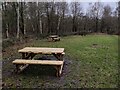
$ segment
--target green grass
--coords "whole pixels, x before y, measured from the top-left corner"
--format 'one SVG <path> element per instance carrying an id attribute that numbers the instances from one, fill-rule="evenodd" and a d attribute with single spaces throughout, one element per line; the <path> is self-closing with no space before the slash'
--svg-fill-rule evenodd
<path id="1" fill-rule="evenodd" d="M 12 83 L 13 85 L 9 87 L 16 87 L 17 82 L 18 83 L 21 84 L 18 86 L 27 88 L 38 87 L 44 87 L 42 88 L 49 87 L 56 87 L 61 88 L 59 87 L 66 88 L 81 88 L 85 87 L 90 88 L 90 87 L 99 88 L 116 88 L 118 84 L 117 79 L 118 81 L 118 36 L 114 35 L 89 35 L 87 36 L 72 36 L 62 37 L 60 42 L 49 42 L 45 39 L 41 40 L 36 40 L 25 45 L 23 46 L 29 46 L 48 47 L 60 47 L 65 48 L 65 60 L 66 58 L 68 59 L 64 61 L 70 62 L 66 65 L 65 65 L 64 69 L 67 68 L 62 77 L 61 78 L 57 78 L 53 76 L 39 75 L 40 72 L 36 73 L 31 74 L 27 74 L 27 72 L 22 73 L 24 74 L 16 75 L 12 74 L 10 78 L 4 78 L 4 76 L 3 75 L 4 80 L 3 81 L 7 84 L 8 84 Z M 9 70 L 12 65 L 9 65 L 8 64 L 9 68 L 8 69 L 6 65 L 2 67 Z M 5 54 L 3 58 L 7 58 Z M 17 55 L 15 58 L 19 55 L 17 54 L 15 55 Z M 34 73 L 35 72 L 34 70 L 36 69 L 33 69 Z M 47 72 L 45 71 L 43 70 L 43 72 Z M 32 73 L 32 69 L 31 72 Z"/>

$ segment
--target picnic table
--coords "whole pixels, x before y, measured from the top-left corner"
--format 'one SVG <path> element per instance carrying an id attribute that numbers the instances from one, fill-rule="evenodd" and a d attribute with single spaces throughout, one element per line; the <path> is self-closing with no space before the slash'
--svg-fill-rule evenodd
<path id="1" fill-rule="evenodd" d="M 51 35 L 48 37 L 48 41 L 60 41 L 60 37 L 57 35 Z"/>
<path id="2" fill-rule="evenodd" d="M 16 66 L 16 72 L 20 72 L 26 68 L 29 64 L 37 64 L 46 65 L 50 65 L 54 66 L 57 71 L 56 75 L 58 76 L 62 75 L 61 74 L 64 62 L 63 57 L 64 53 L 65 55 L 64 51 L 64 48 L 53 48 L 39 47 L 26 47 L 17 51 L 22 54 L 22 59 L 17 59 L 13 61 L 13 65 L 14 63 Z M 52 55 L 56 57 L 56 60 L 36 60 L 32 59 L 38 54 L 42 54 L 47 55 L 47 54 Z"/>

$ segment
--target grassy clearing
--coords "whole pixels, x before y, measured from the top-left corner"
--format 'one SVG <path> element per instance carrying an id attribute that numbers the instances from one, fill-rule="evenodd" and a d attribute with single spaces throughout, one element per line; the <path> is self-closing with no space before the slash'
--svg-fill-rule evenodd
<path id="1" fill-rule="evenodd" d="M 8 65 L 3 66 L 3 72 L 4 76 L 3 77 L 3 82 L 7 85 L 4 87 L 18 87 L 31 88 L 35 87 L 40 88 L 38 87 L 45 88 L 49 87 L 66 88 L 80 88 L 84 87 L 91 88 L 89 87 L 102 88 L 113 88 L 117 87 L 118 81 L 117 83 L 118 77 L 118 36 L 112 35 L 89 35 L 87 36 L 71 36 L 63 37 L 60 42 L 49 42 L 45 40 L 47 39 L 40 40 L 36 40 L 26 44 L 19 47 L 17 45 L 17 48 L 13 47 L 8 48 L 8 51 L 9 49 L 11 53 L 7 54 L 8 53 L 3 54 L 3 59 L 9 63 L 6 64 Z M 65 48 L 65 52 L 66 54 L 64 60 L 65 58 L 65 63 L 62 77 L 58 78 L 54 77 L 55 70 L 53 68 L 45 66 L 33 66 L 29 67 L 26 71 L 21 74 L 17 75 L 12 73 L 8 74 L 7 72 L 11 72 L 9 71 L 14 68 L 12 64 L 11 65 L 11 61 L 19 57 L 20 59 L 20 55 L 17 52 L 17 50 L 25 46 L 29 46 L 48 47 L 61 47 Z M 5 77 L 10 76 L 9 79 Z M 8 57 L 9 57 L 9 61 L 8 61 Z M 11 55 L 12 52 L 12 57 Z"/>

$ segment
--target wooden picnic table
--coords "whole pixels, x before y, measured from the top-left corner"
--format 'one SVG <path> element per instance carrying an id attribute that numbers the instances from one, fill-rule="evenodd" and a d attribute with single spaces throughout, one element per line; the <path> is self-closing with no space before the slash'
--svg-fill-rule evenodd
<path id="1" fill-rule="evenodd" d="M 26 47 L 22 49 L 17 52 L 22 53 L 22 58 L 25 59 L 31 58 L 31 59 L 37 54 L 52 54 L 59 60 L 63 60 L 64 50 L 64 48 L 53 48 L 39 47 Z"/>
<path id="2" fill-rule="evenodd" d="M 60 41 L 60 37 L 57 35 L 50 35 L 48 38 L 49 41 Z"/>
<path id="3" fill-rule="evenodd" d="M 17 64 L 16 65 L 17 72 L 19 68 L 20 69 L 20 67 L 22 68 L 21 71 L 22 70 L 26 68 L 29 64 L 40 64 L 49 65 L 53 65 L 57 71 L 57 76 L 60 76 L 62 71 L 63 63 L 64 63 L 63 56 L 65 53 L 64 52 L 64 48 L 53 48 L 39 47 L 26 47 L 17 51 L 22 54 L 22 59 L 15 59 L 17 60 L 13 61 L 13 64 Z M 38 54 L 45 54 L 54 55 L 56 58 L 56 60 L 32 60 L 35 56 L 36 55 Z M 25 64 L 23 65 L 22 66 L 22 67 L 21 66 L 18 65 L 20 64 Z"/>

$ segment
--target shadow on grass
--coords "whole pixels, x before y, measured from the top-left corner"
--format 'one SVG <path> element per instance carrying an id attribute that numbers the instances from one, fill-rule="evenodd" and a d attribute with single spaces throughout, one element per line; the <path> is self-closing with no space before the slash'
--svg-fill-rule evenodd
<path id="1" fill-rule="evenodd" d="M 43 65 L 29 65 L 24 71 L 19 74 L 30 76 L 55 76 L 56 75 L 56 71 L 54 67 L 53 66 Z"/>
<path id="2" fill-rule="evenodd" d="M 35 76 L 39 76 L 37 75 L 42 76 L 56 76 L 56 69 L 51 65 L 30 65 L 22 72 L 20 73 L 24 75 Z M 40 56 L 42 57 L 37 57 L 34 59 L 41 60 L 55 60 L 55 57 L 51 56 Z"/>
<path id="3" fill-rule="evenodd" d="M 60 87 L 64 85 L 66 83 L 65 78 L 66 77 L 68 76 L 69 72 L 68 67 L 70 63 L 69 59 L 68 58 L 64 58 L 65 61 L 64 64 L 61 77 L 56 77 L 56 70 L 53 66 L 49 65 L 30 65 L 24 70 L 18 74 L 17 74 L 14 72 L 10 72 L 6 71 L 6 72 L 10 74 L 8 79 L 8 74 L 7 77 L 5 72 L 4 73 L 4 79 L 2 83 L 3 88 L 7 88 L 14 87 L 18 88 L 27 87 L 39 87 L 37 86 L 42 87 Z M 49 60 L 47 59 L 51 60 L 55 60 L 55 57 L 51 56 L 43 56 L 41 57 L 39 56 L 34 59 L 41 60 Z M 10 70 L 12 69 L 16 69 L 15 68 L 12 64 L 11 67 L 10 65 L 11 69 L 9 68 Z"/>

